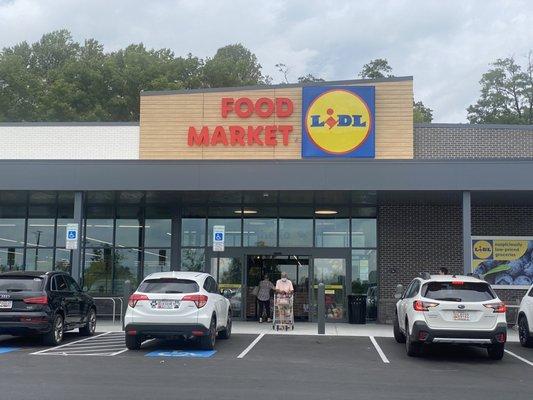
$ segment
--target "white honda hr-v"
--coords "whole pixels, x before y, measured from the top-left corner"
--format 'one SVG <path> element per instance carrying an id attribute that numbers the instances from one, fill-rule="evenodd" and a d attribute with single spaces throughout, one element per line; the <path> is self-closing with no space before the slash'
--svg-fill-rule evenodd
<path id="1" fill-rule="evenodd" d="M 203 349 L 210 350 L 214 348 L 217 335 L 221 339 L 227 339 L 231 336 L 232 319 L 230 301 L 220 294 L 217 283 L 213 277 L 206 273 L 173 271 L 152 274 L 146 277 L 129 299 L 125 317 L 126 347 L 131 350 L 139 349 L 143 341 L 150 338 L 159 338 L 168 339 L 180 337 L 191 338 L 198 338 Z"/>

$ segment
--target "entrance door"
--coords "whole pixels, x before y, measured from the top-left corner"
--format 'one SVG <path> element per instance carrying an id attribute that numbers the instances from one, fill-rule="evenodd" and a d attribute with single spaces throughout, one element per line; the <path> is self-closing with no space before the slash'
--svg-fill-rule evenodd
<path id="1" fill-rule="evenodd" d="M 292 282 L 295 290 L 294 297 L 294 316 L 296 320 L 309 320 L 309 275 L 310 269 L 309 264 L 310 256 L 284 255 L 264 255 L 248 255 L 246 258 L 247 262 L 246 313 L 246 319 L 253 320 L 259 320 L 257 300 L 253 293 L 255 288 L 263 278 L 265 274 L 268 275 L 270 281 L 275 285 L 276 281 L 281 277 L 281 272 L 287 272 L 289 278 Z"/>
<path id="2" fill-rule="evenodd" d="M 222 295 L 230 300 L 232 311 L 232 317 L 239 320 L 242 316 L 243 303 L 242 282 L 243 271 L 242 264 L 242 257 L 237 255 L 233 256 L 224 253 L 220 256 L 210 255 L 210 269 L 209 271 L 218 283 L 219 289 Z"/>
<path id="3" fill-rule="evenodd" d="M 331 322 L 339 322 L 346 321 L 347 313 L 347 296 L 346 292 L 347 270 L 347 258 L 327 258 L 317 257 L 313 259 L 313 288 L 312 293 L 313 315 L 313 319 L 316 319 L 317 302 L 318 284 L 323 282 L 325 286 L 325 303 L 326 319 Z"/>

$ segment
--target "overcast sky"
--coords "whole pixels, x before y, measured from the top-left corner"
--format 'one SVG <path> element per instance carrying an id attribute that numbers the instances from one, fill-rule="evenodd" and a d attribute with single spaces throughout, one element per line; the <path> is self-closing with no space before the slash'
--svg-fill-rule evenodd
<path id="1" fill-rule="evenodd" d="M 310 73 L 328 80 L 352 79 L 357 77 L 362 65 L 374 58 L 388 58 L 396 76 L 414 75 L 415 97 L 434 110 L 434 122 L 466 122 L 466 106 L 475 102 L 479 93 L 479 78 L 495 58 L 513 56 L 523 65 L 529 50 L 533 50 L 533 5 L 530 0 L 518 1 L 463 0 L 451 1 L 411 0 L 375 1 L 337 0 L 333 1 L 303 0 L 282 1 L 278 0 L 184 0 L 0 0 L 0 47 L 11 46 L 21 41 L 36 42 L 43 33 L 63 28 L 69 29 L 76 40 L 95 37 L 110 51 L 139 41 L 152 48 L 172 48 L 178 56 L 190 52 L 200 57 L 212 56 L 218 48 L 227 44 L 240 42 L 255 53 L 263 67 L 263 72 L 273 77 L 275 82 L 282 82 L 282 76 L 274 66 L 281 61 L 289 67 L 289 79 L 295 82 L 298 76 Z"/>

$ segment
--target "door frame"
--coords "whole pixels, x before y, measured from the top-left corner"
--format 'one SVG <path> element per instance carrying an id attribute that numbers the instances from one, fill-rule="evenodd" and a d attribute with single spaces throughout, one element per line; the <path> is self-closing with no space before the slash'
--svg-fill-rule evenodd
<path id="1" fill-rule="evenodd" d="M 352 278 L 351 263 L 351 248 L 344 247 L 340 248 L 294 247 L 226 247 L 223 252 L 214 252 L 211 247 L 206 249 L 205 256 L 205 272 L 211 273 L 211 259 L 219 257 L 222 258 L 233 258 L 240 259 L 242 267 L 241 278 L 242 283 L 241 288 L 241 315 L 240 320 L 246 320 L 247 300 L 246 292 L 248 280 L 247 267 L 247 257 L 259 255 L 272 256 L 296 255 L 309 257 L 309 274 L 308 303 L 310 308 L 309 317 L 309 322 L 316 322 L 316 318 L 311 309 L 313 306 L 314 258 L 341 258 L 346 260 L 346 273 L 344 286 L 345 300 L 345 308 L 347 305 L 347 295 L 351 293 L 351 282 Z M 342 320 L 335 320 L 334 322 L 347 322 L 347 307 L 345 313 Z M 218 284 L 218 275 L 215 278 Z"/>

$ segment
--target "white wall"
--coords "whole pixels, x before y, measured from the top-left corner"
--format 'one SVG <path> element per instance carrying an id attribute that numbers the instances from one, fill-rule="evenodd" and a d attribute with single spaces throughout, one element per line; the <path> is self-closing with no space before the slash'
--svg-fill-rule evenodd
<path id="1" fill-rule="evenodd" d="M 0 159 L 139 159 L 139 126 L 126 124 L 99 124 L 95 123 L 85 124 L 0 124 Z"/>

